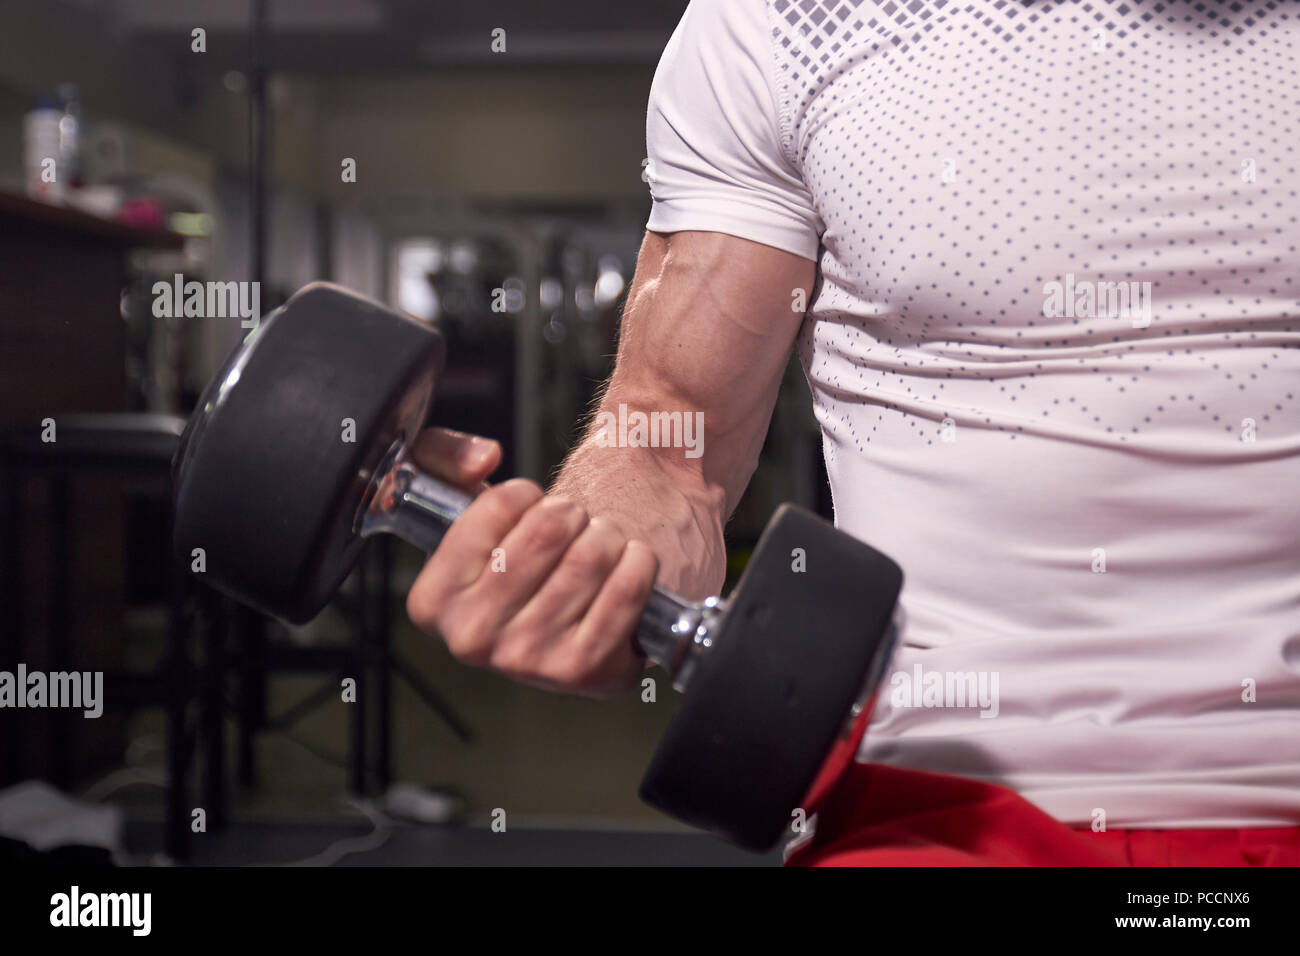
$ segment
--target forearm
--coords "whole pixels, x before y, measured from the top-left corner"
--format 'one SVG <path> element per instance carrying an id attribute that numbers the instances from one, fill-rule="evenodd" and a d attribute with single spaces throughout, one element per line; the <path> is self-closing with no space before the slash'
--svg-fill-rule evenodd
<path id="1" fill-rule="evenodd" d="M 791 290 L 811 288 L 814 263 L 766 246 L 715 233 L 680 233 L 667 237 L 648 232 L 638 259 L 637 272 L 624 313 L 615 368 L 587 433 L 567 459 L 551 489 L 615 523 L 626 536 L 648 543 L 660 560 L 659 582 L 686 597 L 698 598 L 719 592 L 727 571 L 722 529 L 753 474 L 800 317 L 790 309 Z M 608 422 L 636 414 L 681 417 L 680 438 L 690 434 L 692 442 L 660 441 L 610 441 Z"/>

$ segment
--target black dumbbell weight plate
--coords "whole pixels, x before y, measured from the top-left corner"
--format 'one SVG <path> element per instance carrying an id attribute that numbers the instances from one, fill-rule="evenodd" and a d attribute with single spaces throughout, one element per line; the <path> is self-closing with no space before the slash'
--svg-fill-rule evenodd
<path id="1" fill-rule="evenodd" d="M 720 632 L 712 636 L 713 646 L 703 654 L 641 785 L 642 799 L 693 825 L 719 833 L 745 848 L 768 851 L 786 830 L 838 736 L 846 729 L 854 704 L 879 681 L 892 649 L 892 617 L 903 577 L 894 561 L 801 508 L 785 505 L 773 516 L 727 606 Z M 806 569 L 796 572 L 794 549 L 802 549 Z"/>
<path id="2" fill-rule="evenodd" d="M 316 282 L 298 292 L 245 339 L 203 395 L 183 437 L 173 469 L 176 513 L 174 539 L 178 559 L 191 565 L 194 549 L 203 549 L 207 566 L 202 578 L 240 600 L 295 624 L 310 620 L 326 604 L 354 563 L 363 542 L 352 532 L 355 513 L 374 468 L 396 439 L 414 436 L 424 423 L 445 352 L 439 333 L 343 288 Z M 351 442 L 345 440 L 345 419 L 352 419 Z"/>

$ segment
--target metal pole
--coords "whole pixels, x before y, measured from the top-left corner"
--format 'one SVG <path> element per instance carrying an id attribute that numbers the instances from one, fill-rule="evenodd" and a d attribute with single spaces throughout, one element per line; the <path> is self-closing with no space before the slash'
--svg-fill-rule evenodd
<path id="1" fill-rule="evenodd" d="M 264 280 L 266 223 L 265 219 L 267 147 L 268 132 L 266 106 L 267 64 L 266 60 L 267 0 L 253 0 L 250 26 L 251 64 L 249 112 L 250 152 L 250 280 L 259 284 Z"/>
<path id="2" fill-rule="evenodd" d="M 249 135 L 249 223 L 250 279 L 260 290 L 265 277 L 266 197 L 266 173 L 268 128 L 266 106 L 266 75 L 267 0 L 252 0 L 250 30 Z M 241 608 L 235 611 L 241 649 L 240 662 L 240 702 L 239 779 L 244 786 L 251 786 L 255 778 L 254 732 L 263 725 L 265 715 L 266 667 L 264 650 L 266 642 L 265 622 L 260 614 Z"/>

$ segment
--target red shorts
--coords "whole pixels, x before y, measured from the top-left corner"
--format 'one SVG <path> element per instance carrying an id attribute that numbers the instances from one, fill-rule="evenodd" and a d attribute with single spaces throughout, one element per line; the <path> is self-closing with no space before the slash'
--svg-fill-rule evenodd
<path id="1" fill-rule="evenodd" d="M 1178 830 L 1113 830 L 1094 832 L 1088 827 L 1072 828 L 1051 817 L 1009 789 L 954 776 L 879 765 L 852 763 L 816 807 L 814 835 L 790 854 L 787 866 L 1167 866 L 1300 865 L 1300 827 Z"/>

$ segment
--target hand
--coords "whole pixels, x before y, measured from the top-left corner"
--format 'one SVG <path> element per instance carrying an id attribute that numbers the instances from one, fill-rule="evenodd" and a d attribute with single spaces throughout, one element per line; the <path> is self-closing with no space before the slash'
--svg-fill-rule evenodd
<path id="1" fill-rule="evenodd" d="M 442 637 L 456 658 L 471 665 L 490 667 L 523 684 L 593 696 L 608 696 L 634 686 L 646 663 L 632 642 L 636 623 L 657 577 L 658 560 L 647 544 L 627 538 L 607 519 L 592 517 L 574 501 L 546 494 L 532 481 L 517 478 L 489 488 L 484 481 L 501 462 L 501 448 L 495 441 L 442 429 L 429 429 L 420 434 L 411 449 L 416 462 L 428 473 L 479 495 L 453 524 L 411 588 L 407 601 L 407 613 L 419 629 Z"/>

